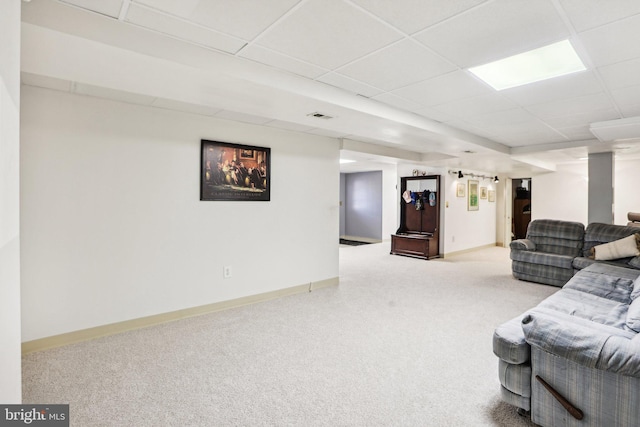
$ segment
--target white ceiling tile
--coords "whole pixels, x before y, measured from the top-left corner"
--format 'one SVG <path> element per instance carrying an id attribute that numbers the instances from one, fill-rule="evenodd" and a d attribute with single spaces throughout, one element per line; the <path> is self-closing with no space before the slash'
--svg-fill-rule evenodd
<path id="1" fill-rule="evenodd" d="M 427 80 L 395 90 L 393 93 L 397 95 L 414 101 L 426 106 L 434 106 L 466 98 L 492 93 L 492 89 L 473 77 L 468 73 L 464 71 L 457 71 Z"/>
<path id="2" fill-rule="evenodd" d="M 105 15 L 116 18 L 118 17 L 122 6 L 123 0 L 60 0 L 64 3 L 73 5 Z"/>
<path id="3" fill-rule="evenodd" d="M 599 68 L 598 70 L 604 82 L 609 89 L 617 89 L 631 86 L 640 85 L 640 59 L 633 59 L 635 60 L 625 61 Z"/>
<path id="4" fill-rule="evenodd" d="M 615 110 L 615 109 L 610 97 L 606 94 L 602 92 L 595 94 L 563 99 L 545 103 L 533 105 L 525 108 L 530 112 L 540 118 L 545 119 L 555 117 L 582 114 L 605 114 Z"/>
<path id="5" fill-rule="evenodd" d="M 619 112 L 613 108 L 602 110 L 596 110 L 592 111 L 545 118 L 541 119 L 550 126 L 558 129 L 559 128 L 582 126 L 588 127 L 589 124 L 595 122 L 622 118 Z"/>
<path id="6" fill-rule="evenodd" d="M 309 78 L 314 79 L 327 72 L 326 70 L 311 64 L 306 63 L 259 46 L 253 45 L 249 45 L 242 49 L 238 54 L 238 56 L 244 57 L 273 67 L 291 72 Z"/>
<path id="7" fill-rule="evenodd" d="M 640 2 L 636 0 L 560 0 L 560 4 L 567 14 L 575 29 L 579 32 L 602 25 L 613 22 L 631 15 L 640 13 Z"/>
<path id="8" fill-rule="evenodd" d="M 415 38 L 463 68 L 483 64 L 546 45 L 570 37 L 570 32 L 550 0 L 497 0 L 489 2 L 417 34 Z"/>
<path id="9" fill-rule="evenodd" d="M 264 124 L 272 120 L 270 118 L 232 111 L 222 110 L 215 114 L 215 117 L 230 120 L 247 123 L 256 124 Z"/>
<path id="10" fill-rule="evenodd" d="M 496 93 L 491 93 L 470 98 L 462 99 L 432 107 L 441 112 L 451 115 L 463 118 L 483 114 L 511 109 L 517 106 L 506 98 Z"/>
<path id="11" fill-rule="evenodd" d="M 613 97 L 615 102 L 620 106 L 631 106 L 640 103 L 640 85 L 634 86 L 615 90 L 611 91 Z"/>
<path id="12" fill-rule="evenodd" d="M 486 1 L 487 0 L 458 0 L 454 1 L 430 0 L 397 0 L 391 1 L 369 0 L 354 0 L 354 2 L 388 22 L 408 34 L 411 34 L 457 14 L 461 12 Z"/>
<path id="13" fill-rule="evenodd" d="M 184 1 L 166 0 L 138 0 L 142 2 L 172 13 L 218 31 L 247 40 L 253 39 L 299 2 L 299 0 L 218 0 L 214 1 L 206 0 L 197 1 L 189 0 L 185 6 L 180 5 Z"/>
<path id="14" fill-rule="evenodd" d="M 154 102 L 155 97 L 144 95 L 103 87 L 86 84 L 77 83 L 72 83 L 72 91 L 73 93 L 114 100 L 129 103 L 143 105 L 150 105 Z"/>
<path id="15" fill-rule="evenodd" d="M 502 94 L 516 103 L 523 106 L 527 106 L 567 98 L 571 98 L 584 95 L 600 93 L 604 90 L 595 75 L 590 71 L 584 71 L 522 86 L 501 91 Z"/>
<path id="16" fill-rule="evenodd" d="M 352 61 L 402 38 L 401 34 L 395 31 L 364 12 L 342 1 L 310 0 L 272 27 L 257 40 L 258 44 L 328 69 L 333 69 Z"/>
<path id="17" fill-rule="evenodd" d="M 640 116 L 640 103 L 637 104 L 620 106 L 620 109 L 622 113 L 625 118 Z"/>
<path id="18" fill-rule="evenodd" d="M 338 69 L 340 73 L 374 86 L 388 91 L 456 70 L 456 66 L 443 59 L 411 40 L 403 40 Z"/>
<path id="19" fill-rule="evenodd" d="M 154 107 L 197 114 L 202 115 L 209 116 L 213 116 L 222 110 L 218 108 L 201 105 L 194 104 L 168 99 L 161 98 L 157 98 L 151 105 Z"/>
<path id="20" fill-rule="evenodd" d="M 327 73 L 316 80 L 324 83 L 350 91 L 350 92 L 368 97 L 372 97 L 383 92 L 382 90 L 368 85 L 343 75 L 336 73 Z"/>
<path id="21" fill-rule="evenodd" d="M 485 128 L 495 127 L 514 126 L 523 123 L 533 123 L 540 124 L 539 120 L 534 116 L 522 108 L 518 107 L 512 109 L 477 115 L 465 119 L 472 124 L 487 129 Z"/>
<path id="22" fill-rule="evenodd" d="M 640 57 L 640 44 L 636 41 L 640 39 L 640 15 L 636 15 L 631 17 L 584 32 L 579 34 L 580 39 L 587 50 L 592 61 L 597 66 L 602 66 L 624 61 Z"/>
<path id="23" fill-rule="evenodd" d="M 245 42 L 239 39 L 225 35 L 168 15 L 143 7 L 132 4 L 129 8 L 126 18 L 128 22 L 172 36 L 182 40 L 191 42 L 230 53 L 234 53 L 244 46 Z"/>
<path id="24" fill-rule="evenodd" d="M 372 98 L 373 99 L 398 108 L 409 111 L 414 111 L 423 107 L 419 104 L 410 100 L 394 95 L 390 93 L 382 93 L 384 94 L 377 95 Z"/>
<path id="25" fill-rule="evenodd" d="M 563 127 L 556 127 L 557 131 L 562 134 L 570 140 L 576 141 L 583 140 L 589 140 L 594 139 L 594 135 L 591 132 L 588 125 L 577 125 L 579 126 Z"/>

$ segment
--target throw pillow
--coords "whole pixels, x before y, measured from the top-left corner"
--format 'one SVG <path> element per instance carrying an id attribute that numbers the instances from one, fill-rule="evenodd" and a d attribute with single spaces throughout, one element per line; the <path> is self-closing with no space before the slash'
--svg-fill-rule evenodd
<path id="1" fill-rule="evenodd" d="M 609 260 L 636 256 L 640 255 L 640 251 L 638 245 L 638 239 L 639 233 L 608 243 L 599 245 L 592 248 L 592 258 L 596 260 Z"/>

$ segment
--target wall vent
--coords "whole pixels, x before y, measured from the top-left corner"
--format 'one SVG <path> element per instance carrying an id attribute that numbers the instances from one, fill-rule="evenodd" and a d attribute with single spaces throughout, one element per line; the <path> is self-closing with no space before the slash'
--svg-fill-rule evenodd
<path id="1" fill-rule="evenodd" d="M 307 114 L 307 116 L 312 117 L 319 118 L 327 120 L 331 119 L 334 117 L 317 112 L 312 112 L 314 113 Z"/>

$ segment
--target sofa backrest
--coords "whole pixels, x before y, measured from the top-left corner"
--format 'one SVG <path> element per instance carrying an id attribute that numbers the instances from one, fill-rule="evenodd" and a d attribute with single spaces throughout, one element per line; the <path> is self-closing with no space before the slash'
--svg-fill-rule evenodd
<path id="1" fill-rule="evenodd" d="M 598 245 L 618 240 L 639 232 L 638 227 L 617 225 L 600 223 L 592 223 L 587 226 L 585 234 L 582 256 L 587 257 L 591 256 L 591 248 Z M 626 263 L 629 259 L 622 259 L 621 262 Z"/>
<path id="2" fill-rule="evenodd" d="M 532 241 L 536 244 L 536 251 L 576 257 L 582 254 L 585 231 L 584 225 L 578 222 L 544 219 L 530 221 L 527 231 L 526 238 Z"/>

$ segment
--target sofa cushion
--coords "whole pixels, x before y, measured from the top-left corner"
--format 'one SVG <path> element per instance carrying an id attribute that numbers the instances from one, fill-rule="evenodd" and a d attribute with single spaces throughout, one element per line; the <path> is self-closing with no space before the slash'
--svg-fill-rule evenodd
<path id="1" fill-rule="evenodd" d="M 578 291 L 586 293 L 620 303 L 628 304 L 631 300 L 631 293 L 634 288 L 635 275 L 631 274 L 627 274 L 623 271 L 616 274 L 607 274 L 606 271 L 629 270 L 621 267 L 617 267 L 606 265 L 606 267 L 595 263 L 577 274 L 565 285 L 564 289 Z"/>
<path id="2" fill-rule="evenodd" d="M 526 262 L 526 263 L 557 267 L 568 269 L 572 269 L 573 256 L 561 255 L 551 253 L 522 251 L 515 250 L 511 252 L 510 256 L 512 260 L 517 261 Z"/>
<path id="3" fill-rule="evenodd" d="M 583 256 L 588 258 L 591 254 L 591 249 L 595 246 L 605 243 L 608 243 L 634 234 L 638 232 L 638 227 L 623 226 L 599 223 L 592 223 L 587 226 L 584 237 Z M 628 259 L 623 262 L 628 263 Z"/>
<path id="4" fill-rule="evenodd" d="M 635 256 L 637 257 L 632 258 L 628 261 L 628 265 L 634 268 L 639 269 L 640 269 L 640 256 Z"/>
<path id="5" fill-rule="evenodd" d="M 545 252 L 575 257 L 580 254 L 583 246 L 584 235 L 585 229 L 582 223 L 568 221 L 541 219 L 530 222 L 527 231 L 527 238 L 535 243 L 537 252 Z"/>
<path id="6" fill-rule="evenodd" d="M 595 246 L 591 249 L 591 258 L 598 260 L 610 260 L 631 257 L 639 256 L 640 254 L 638 238 L 640 238 L 640 234 L 636 233 L 623 238 L 608 243 Z"/>

